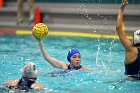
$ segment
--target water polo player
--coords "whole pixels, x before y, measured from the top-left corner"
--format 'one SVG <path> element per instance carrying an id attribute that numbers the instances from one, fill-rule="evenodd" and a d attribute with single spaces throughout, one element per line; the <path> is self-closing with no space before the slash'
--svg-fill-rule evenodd
<path id="1" fill-rule="evenodd" d="M 37 82 L 36 83 L 37 78 L 38 70 L 37 72 L 36 65 L 32 62 L 26 62 L 23 68 L 22 69 L 21 74 L 22 72 L 22 76 L 21 79 L 17 80 L 9 80 L 4 82 L 5 85 L 11 89 L 26 90 L 28 90 L 34 88 L 43 88 L 45 87 L 41 84 Z"/>
<path id="2" fill-rule="evenodd" d="M 75 48 L 71 48 L 68 53 L 67 58 L 70 63 L 71 64 L 66 64 L 66 63 L 56 59 L 50 56 L 49 55 L 45 49 L 45 48 L 42 43 L 41 40 L 38 40 L 39 46 L 44 57 L 47 62 L 48 62 L 54 67 L 67 70 L 73 69 L 77 70 L 80 69 L 84 70 L 88 70 L 90 69 L 86 66 L 79 65 L 81 64 L 81 55 L 79 51 Z"/>
<path id="3" fill-rule="evenodd" d="M 133 42 L 130 42 L 129 39 L 128 39 L 126 34 L 124 30 L 123 32 L 123 16 L 124 10 L 128 2 L 127 0 L 122 0 L 122 3 L 120 8 L 118 12 L 117 22 L 116 27 L 117 32 L 119 36 L 120 40 L 122 43 L 125 49 L 125 73 L 127 77 L 127 79 L 132 80 L 140 80 L 140 30 L 138 30 L 135 32 L 134 33 L 133 38 Z"/>

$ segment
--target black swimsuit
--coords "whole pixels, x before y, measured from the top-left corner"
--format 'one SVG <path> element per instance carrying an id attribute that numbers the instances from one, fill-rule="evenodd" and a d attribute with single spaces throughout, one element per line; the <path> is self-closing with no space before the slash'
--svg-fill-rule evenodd
<path id="1" fill-rule="evenodd" d="M 32 84 L 34 84 L 35 82 L 36 81 L 26 80 L 23 78 L 21 78 L 18 83 L 17 88 L 21 90 L 26 90 L 33 89 L 31 88 Z"/>
<path id="2" fill-rule="evenodd" d="M 75 70 L 77 70 L 81 69 L 82 65 L 81 65 Z M 72 68 L 71 69 L 70 65 L 68 65 L 68 69 L 66 70 L 71 70 Z"/>
<path id="3" fill-rule="evenodd" d="M 138 55 L 136 59 L 133 63 L 129 64 L 125 64 L 125 74 L 128 75 L 129 75 L 135 79 L 140 80 L 140 49 L 138 49 Z"/>

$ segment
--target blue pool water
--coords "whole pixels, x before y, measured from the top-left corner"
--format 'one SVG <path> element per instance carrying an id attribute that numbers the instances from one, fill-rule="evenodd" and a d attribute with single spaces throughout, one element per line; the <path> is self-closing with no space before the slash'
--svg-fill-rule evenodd
<path id="1" fill-rule="evenodd" d="M 81 53 L 82 57 L 82 64 L 94 69 L 96 71 L 85 71 L 77 70 L 66 72 L 60 69 L 54 68 L 49 64 L 45 61 L 39 49 L 39 47 L 37 41 L 30 35 L 0 35 L 0 79 L 1 85 L 5 80 L 14 79 L 18 79 L 21 77 L 20 70 L 22 67 L 25 61 L 32 61 L 36 63 L 39 71 L 38 82 L 39 82 L 46 86 L 49 89 L 34 90 L 30 92 L 33 93 L 46 93 L 50 91 L 52 93 L 139 93 L 140 91 L 140 82 L 138 81 L 125 81 L 124 68 L 124 50 L 119 40 L 118 39 L 96 38 L 78 37 L 56 36 L 48 36 L 47 38 L 43 39 L 43 42 L 49 54 L 54 57 L 67 63 L 69 63 L 66 58 L 67 53 L 69 49 L 70 48 L 74 47 L 78 48 Z"/>

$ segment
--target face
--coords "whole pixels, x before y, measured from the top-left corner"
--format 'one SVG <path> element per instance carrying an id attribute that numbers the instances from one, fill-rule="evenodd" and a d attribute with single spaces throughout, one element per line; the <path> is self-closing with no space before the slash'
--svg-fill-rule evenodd
<path id="1" fill-rule="evenodd" d="M 79 54 L 75 54 L 70 58 L 71 62 L 72 63 L 70 63 L 72 67 L 73 65 L 73 69 L 74 68 L 80 67 L 79 66 L 81 62 L 81 55 Z"/>

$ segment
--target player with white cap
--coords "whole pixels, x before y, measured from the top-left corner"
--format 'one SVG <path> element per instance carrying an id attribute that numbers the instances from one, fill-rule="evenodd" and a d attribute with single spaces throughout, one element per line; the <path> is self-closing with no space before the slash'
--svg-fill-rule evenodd
<path id="1" fill-rule="evenodd" d="M 26 62 L 21 70 L 22 77 L 20 78 L 22 79 L 16 80 L 9 80 L 4 82 L 4 84 L 10 88 L 14 88 L 22 90 L 28 90 L 34 88 L 43 88 L 45 87 L 41 84 L 37 82 L 36 83 L 38 73 L 35 63 L 31 62 Z"/>
<path id="2" fill-rule="evenodd" d="M 133 35 L 133 42 L 129 41 L 129 39 L 128 39 L 126 34 L 123 28 L 123 16 L 124 10 L 128 2 L 128 0 L 122 0 L 122 3 L 120 8 L 118 12 L 117 20 L 116 29 L 119 36 L 120 40 L 122 43 L 125 49 L 125 73 L 127 77 L 127 79 L 132 80 L 140 80 L 140 30 L 135 31 Z"/>

